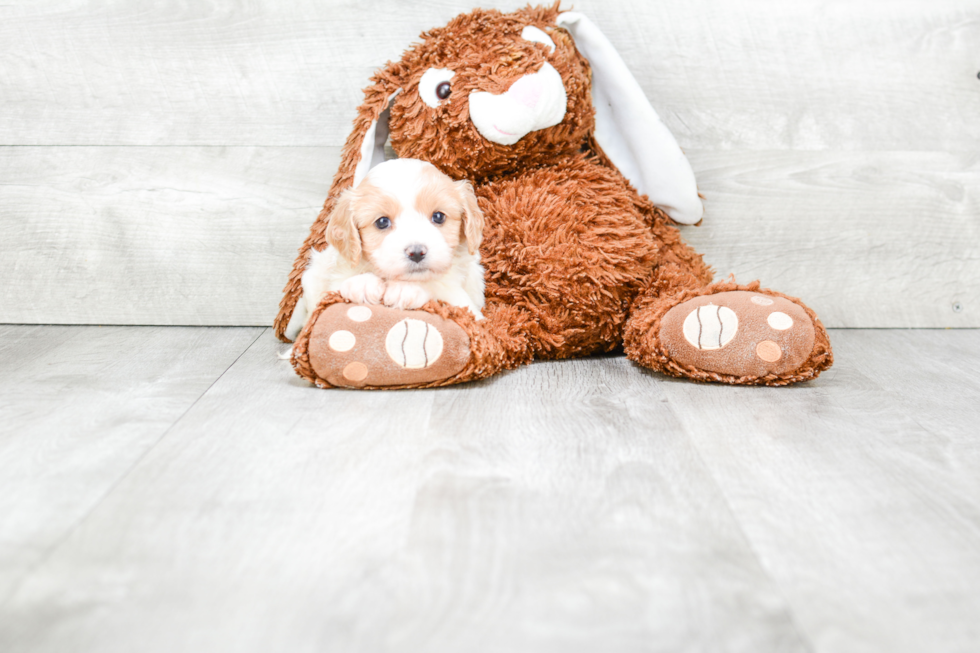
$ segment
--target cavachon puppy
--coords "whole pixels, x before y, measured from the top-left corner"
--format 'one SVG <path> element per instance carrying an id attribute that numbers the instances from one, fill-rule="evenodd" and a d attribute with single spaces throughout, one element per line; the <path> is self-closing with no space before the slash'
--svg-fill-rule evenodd
<path id="1" fill-rule="evenodd" d="M 396 159 L 381 164 L 370 170 L 358 186 L 342 193 L 328 218 L 326 236 L 330 246 L 322 251 L 311 249 L 309 263 L 301 278 L 303 296 L 318 304 L 327 292 L 338 292 L 348 302 L 363 304 L 379 304 L 400 309 L 417 309 L 432 299 L 468 309 L 478 319 L 483 319 L 484 283 L 478 248 L 482 237 L 483 217 L 469 181 L 454 181 L 429 163 L 412 159 Z"/>
<path id="2" fill-rule="evenodd" d="M 294 264 L 274 326 L 283 341 L 295 341 L 291 361 L 298 374 L 321 387 L 388 388 L 438 386 L 480 379 L 537 359 L 567 358 L 622 348 L 630 360 L 649 369 L 692 380 L 751 385 L 783 385 L 812 379 L 833 363 L 829 340 L 815 313 L 797 299 L 761 287 L 760 282 L 713 281 L 713 272 L 682 238 L 676 225 L 701 223 L 703 209 L 692 168 L 610 40 L 583 14 L 561 11 L 558 3 L 506 13 L 477 9 L 421 34 L 421 41 L 376 72 L 368 86 L 326 202 Z M 308 284 L 306 275 L 332 241 L 338 252 L 354 240 L 335 233 L 334 209 L 384 162 L 386 141 L 398 157 L 425 160 L 454 179 L 470 179 L 486 224 L 478 250 L 485 270 L 485 320 L 436 296 L 417 307 L 422 298 L 397 289 L 388 305 L 377 304 L 381 287 L 372 281 L 358 288 Z M 361 239 L 381 257 L 380 233 L 360 229 Z M 399 257 L 406 242 L 390 248 Z"/>

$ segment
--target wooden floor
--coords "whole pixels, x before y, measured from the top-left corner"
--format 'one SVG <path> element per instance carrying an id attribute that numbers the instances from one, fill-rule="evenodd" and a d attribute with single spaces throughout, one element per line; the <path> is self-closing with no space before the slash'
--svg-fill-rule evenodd
<path id="1" fill-rule="evenodd" d="M 814 383 L 783 389 L 701 386 L 645 372 L 620 357 L 541 363 L 479 384 L 438 390 L 380 393 L 315 390 L 293 375 L 269 329 L 256 328 L 0 326 L 0 652 L 341 651 L 687 651 L 980 651 L 980 330 L 835 330 L 836 366 Z"/>

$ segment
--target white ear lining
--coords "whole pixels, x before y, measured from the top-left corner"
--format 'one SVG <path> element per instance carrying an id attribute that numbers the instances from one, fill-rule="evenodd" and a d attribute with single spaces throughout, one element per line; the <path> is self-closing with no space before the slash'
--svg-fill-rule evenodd
<path id="1" fill-rule="evenodd" d="M 371 169 L 385 160 L 384 146 L 389 134 L 390 105 L 402 89 L 398 89 L 387 98 L 384 109 L 379 115 L 378 119 L 373 121 L 365 133 L 360 149 L 359 160 L 355 168 L 352 187 L 356 187 Z"/>
<path id="2" fill-rule="evenodd" d="M 555 45 L 552 39 L 542 30 L 534 26 L 527 26 L 523 28 L 521 35 L 522 39 L 543 44 L 547 46 L 552 53 L 555 49 Z"/>
<path id="3" fill-rule="evenodd" d="M 596 113 L 595 137 L 599 145 L 612 162 L 641 194 L 647 194 L 652 202 L 678 223 L 693 224 L 700 220 L 703 212 L 693 171 L 676 141 L 650 104 L 642 89 L 613 45 L 590 19 L 577 12 L 565 12 L 558 16 L 556 23 L 570 32 L 580 53 L 588 59 L 593 72 L 592 97 Z"/>

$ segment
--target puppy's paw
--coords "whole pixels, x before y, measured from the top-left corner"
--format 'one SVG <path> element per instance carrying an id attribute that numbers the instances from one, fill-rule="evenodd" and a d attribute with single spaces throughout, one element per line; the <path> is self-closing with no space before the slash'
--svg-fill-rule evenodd
<path id="1" fill-rule="evenodd" d="M 393 281 L 388 283 L 384 295 L 383 303 L 387 306 L 404 310 L 409 309 L 418 309 L 432 298 L 427 291 L 419 285 L 414 283 L 398 282 Z"/>
<path id="2" fill-rule="evenodd" d="M 386 285 L 384 281 L 372 273 L 364 273 L 345 280 L 338 289 L 342 297 L 352 303 L 365 304 L 380 304 L 385 297 Z"/>

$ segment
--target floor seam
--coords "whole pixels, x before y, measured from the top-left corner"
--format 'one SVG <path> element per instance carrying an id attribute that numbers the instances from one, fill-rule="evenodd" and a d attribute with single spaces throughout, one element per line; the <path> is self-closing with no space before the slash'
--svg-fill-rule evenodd
<path id="1" fill-rule="evenodd" d="M 257 335 L 240 353 L 188 406 L 137 458 L 110 486 L 87 511 L 71 525 L 57 541 L 50 545 L 44 555 L 32 565 L 14 585 L 5 597 L 0 601 L 0 605 L 7 606 L 20 590 L 24 583 L 28 581 L 86 521 L 159 444 L 184 418 L 197 404 L 252 347 L 270 328 L 262 328 Z"/>
<path id="2" fill-rule="evenodd" d="M 756 561 L 760 569 L 771 582 L 775 592 L 786 607 L 790 624 L 806 651 L 810 653 L 815 653 L 815 648 L 809 636 L 799 622 L 794 608 L 782 586 L 766 565 L 733 508 L 728 496 L 719 482 L 712 467 L 706 461 L 694 437 L 690 435 L 686 425 L 680 416 L 668 393 L 665 392 L 671 411 L 682 425 L 694 452 L 698 460 L 707 472 L 711 483 L 716 489 L 725 508 L 742 537 L 748 550 Z"/>

